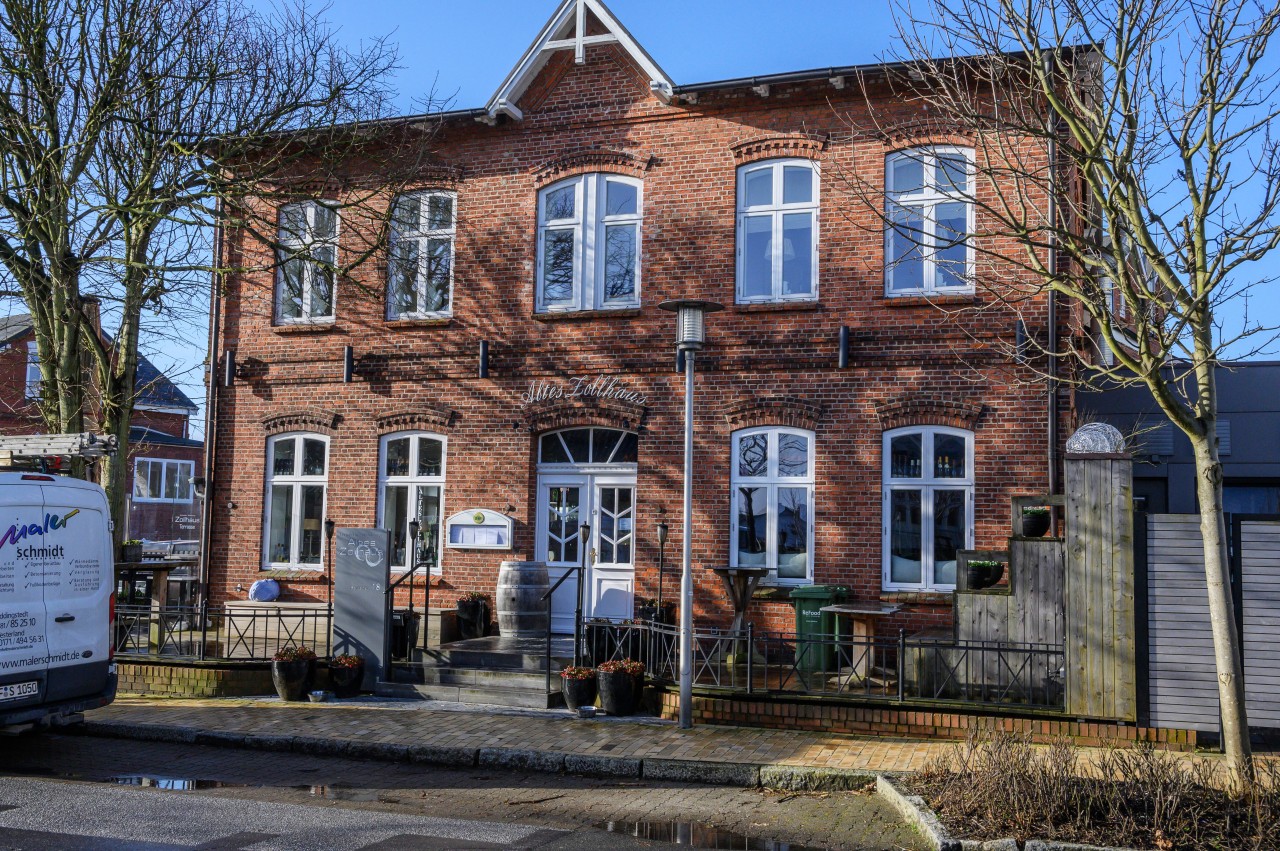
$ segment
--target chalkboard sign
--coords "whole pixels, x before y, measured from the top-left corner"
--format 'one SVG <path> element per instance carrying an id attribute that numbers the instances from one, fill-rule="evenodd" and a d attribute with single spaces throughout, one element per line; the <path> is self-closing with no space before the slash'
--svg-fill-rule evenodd
<path id="1" fill-rule="evenodd" d="M 511 550 L 513 545 L 513 522 L 511 518 L 497 512 L 481 509 L 469 509 L 453 515 L 446 520 L 447 532 L 446 543 L 448 547 L 460 549 L 490 549 Z"/>
<path id="2" fill-rule="evenodd" d="M 383 529 L 337 528 L 336 533 L 336 554 L 334 570 L 334 622 L 333 626 L 334 652 L 361 655 L 365 660 L 364 690 L 373 690 L 375 682 L 383 678 L 387 608 L 386 591 L 389 579 L 388 556 L 390 545 L 390 531 Z"/>

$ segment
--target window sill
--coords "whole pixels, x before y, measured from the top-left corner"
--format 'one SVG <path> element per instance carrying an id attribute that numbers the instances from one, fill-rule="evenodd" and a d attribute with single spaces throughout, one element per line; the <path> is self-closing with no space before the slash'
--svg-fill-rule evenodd
<path id="1" fill-rule="evenodd" d="M 641 308 L 635 307 L 633 308 L 603 309 L 597 310 L 544 312 L 532 314 L 532 319 L 541 322 L 551 322 L 598 319 L 603 318 L 632 318 L 641 316 Z"/>
<path id="2" fill-rule="evenodd" d="M 272 326 L 274 332 L 284 334 L 295 334 L 328 333 L 337 329 L 335 321 L 279 324 Z"/>
<path id="3" fill-rule="evenodd" d="M 882 590 L 878 599 L 883 602 L 940 606 L 951 606 L 953 599 L 953 593 L 949 591 L 904 591 Z"/>
<path id="4" fill-rule="evenodd" d="M 260 571 L 259 577 L 297 582 L 324 582 L 326 577 L 322 567 L 313 568 L 265 568 Z"/>
<path id="5" fill-rule="evenodd" d="M 822 303 L 816 300 L 809 300 L 805 301 L 765 302 L 735 303 L 732 308 L 734 312 L 741 313 L 803 312 L 823 310 Z"/>
<path id="6" fill-rule="evenodd" d="M 979 304 L 976 294 L 969 293 L 967 294 L 953 294 L 929 296 L 925 295 L 897 296 L 884 296 L 882 300 L 885 306 L 897 308 L 959 306 Z"/>
<path id="7" fill-rule="evenodd" d="M 453 316 L 438 316 L 436 317 L 405 317 L 386 320 L 386 326 L 393 329 L 446 327 L 452 324 Z"/>

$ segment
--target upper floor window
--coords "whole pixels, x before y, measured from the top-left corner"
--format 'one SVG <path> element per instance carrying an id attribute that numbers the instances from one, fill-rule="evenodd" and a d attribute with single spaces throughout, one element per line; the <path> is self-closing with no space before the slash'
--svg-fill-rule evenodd
<path id="1" fill-rule="evenodd" d="M 454 243 L 456 228 L 456 196 L 451 192 L 427 191 L 403 195 L 396 199 L 392 212 L 387 315 L 389 319 L 443 317 L 451 314 L 452 306 Z"/>
<path id="2" fill-rule="evenodd" d="M 890 590 L 954 590 L 958 551 L 973 546 L 973 433 L 945 427 L 910 427 L 886 432 L 883 439 L 883 586 Z"/>
<path id="3" fill-rule="evenodd" d="M 139 458 L 135 461 L 133 484 L 133 502 L 154 502 L 189 503 L 193 502 L 192 479 L 194 472 L 194 461 L 178 460 Z"/>
<path id="4" fill-rule="evenodd" d="M 391 568 L 408 570 L 410 557 L 415 568 L 425 566 L 434 573 L 440 573 L 442 504 L 445 475 L 445 438 L 430 433 L 396 433 L 383 437 L 381 443 L 380 492 L 380 525 L 391 532 L 391 550 L 389 561 Z M 410 538 L 408 523 L 414 520 L 419 522 L 419 537 L 416 548 Z"/>
<path id="5" fill-rule="evenodd" d="M 814 439 L 811 432 L 788 428 L 766 427 L 739 431 L 733 435 L 731 564 L 741 567 L 768 567 L 771 579 L 780 583 L 801 584 L 813 580 L 813 558 Z"/>
<path id="6" fill-rule="evenodd" d="M 266 517 L 266 552 L 264 561 L 271 568 L 303 566 L 319 568 L 322 564 L 323 530 L 327 483 L 328 437 L 316 434 L 288 434 L 271 438 L 268 444 L 266 487 L 267 494 Z"/>
<path id="7" fill-rule="evenodd" d="M 973 291 L 972 254 L 969 237 L 973 229 L 973 199 L 972 150 L 952 147 L 925 147 L 899 152 L 889 156 L 886 161 L 887 215 L 886 242 L 886 294 L 890 296 Z"/>
<path id="8" fill-rule="evenodd" d="M 42 377 L 37 342 L 33 340 L 27 343 L 27 353 L 25 387 L 25 395 L 27 399 L 38 399 L 41 394 Z"/>
<path id="9" fill-rule="evenodd" d="M 279 233 L 280 259 L 277 277 L 276 314 L 280 323 L 298 323 L 331 320 L 334 315 L 334 266 L 336 262 L 337 227 L 337 209 L 330 202 L 306 201 L 281 207 Z"/>
<path id="10" fill-rule="evenodd" d="M 643 211 L 642 182 L 616 174 L 588 174 L 561 181 L 540 191 L 538 205 L 538 253 L 537 310 L 542 312 L 624 308 L 639 306 L 641 228 Z"/>
<path id="11" fill-rule="evenodd" d="M 817 258 L 820 173 L 817 163 L 801 159 L 786 159 L 751 164 L 739 168 L 737 211 L 737 302 L 742 303 L 816 299 L 818 265 Z"/>

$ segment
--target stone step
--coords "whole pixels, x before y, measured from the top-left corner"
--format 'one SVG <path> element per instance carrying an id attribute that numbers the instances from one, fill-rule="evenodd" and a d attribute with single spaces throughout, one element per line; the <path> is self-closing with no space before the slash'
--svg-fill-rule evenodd
<path id="1" fill-rule="evenodd" d="M 544 671 L 447 667 L 437 666 L 424 666 L 420 669 L 421 683 L 465 687 L 539 689 L 545 687 L 546 679 Z M 553 665 L 552 678 L 553 687 L 558 685 L 559 677 L 557 672 L 558 666 Z"/>
<path id="2" fill-rule="evenodd" d="M 458 642 L 424 651 L 418 656 L 424 664 L 447 668 L 468 668 L 490 670 L 503 670 L 544 671 L 546 663 L 546 644 L 544 639 L 519 639 L 488 637 Z M 552 644 L 552 671 L 556 671 L 572 662 L 572 642 L 558 637 Z"/>
<path id="3" fill-rule="evenodd" d="M 554 708 L 563 706 L 563 698 L 559 691 L 547 692 L 541 685 L 537 688 L 519 688 L 507 686 L 491 687 L 472 687 L 438 684 L 393 683 L 379 682 L 375 692 L 380 696 L 446 701 L 466 704 L 489 705 L 523 708 Z M 552 684 L 558 686 L 558 681 Z"/>

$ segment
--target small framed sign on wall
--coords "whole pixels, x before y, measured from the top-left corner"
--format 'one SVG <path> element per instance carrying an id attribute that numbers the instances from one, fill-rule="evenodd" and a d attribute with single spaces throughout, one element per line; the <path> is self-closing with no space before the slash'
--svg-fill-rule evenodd
<path id="1" fill-rule="evenodd" d="M 483 509 L 468 509 L 450 516 L 446 522 L 447 535 L 446 544 L 449 548 L 466 549 L 486 549 L 509 550 L 513 548 L 513 522 L 511 518 L 497 512 Z"/>

